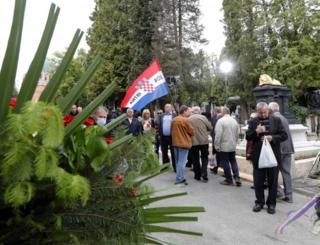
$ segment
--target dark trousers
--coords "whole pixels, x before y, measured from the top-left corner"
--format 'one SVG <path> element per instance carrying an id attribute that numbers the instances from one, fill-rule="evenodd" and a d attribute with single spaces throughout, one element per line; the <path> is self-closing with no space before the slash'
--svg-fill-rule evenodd
<path id="1" fill-rule="evenodd" d="M 209 152 L 208 148 L 209 148 L 208 144 L 206 145 L 200 145 L 192 146 L 191 150 L 189 154 L 190 155 L 191 155 L 193 167 L 196 179 L 200 179 L 200 177 L 207 178 L 208 174 L 207 175 L 208 158 Z M 201 159 L 201 165 L 200 162 L 200 157 Z"/>
<path id="2" fill-rule="evenodd" d="M 155 152 L 158 156 L 159 158 L 159 154 L 160 142 L 160 136 L 157 134 L 156 133 L 154 142 L 155 148 Z"/>
<path id="3" fill-rule="evenodd" d="M 235 152 L 219 152 L 219 155 L 222 167 L 223 167 L 225 176 L 227 181 L 231 182 L 233 181 L 232 177 L 231 170 L 232 169 L 234 179 L 235 178 L 239 178 L 239 172 L 237 162 L 235 156 Z M 231 164 L 231 168 L 230 170 L 230 166 Z"/>
<path id="4" fill-rule="evenodd" d="M 276 204 L 277 193 L 278 179 L 278 174 L 279 170 L 278 167 L 269 168 L 265 168 L 261 169 L 254 167 L 253 171 L 254 185 L 256 199 L 255 203 L 262 205 L 267 204 L 268 207 L 270 205 L 275 206 Z M 264 188 L 264 184 L 266 179 L 267 179 L 268 187 L 268 197 L 266 202 L 265 203 Z"/>
<path id="5" fill-rule="evenodd" d="M 171 136 L 162 136 L 160 140 L 162 155 L 162 160 L 163 164 L 165 163 L 169 163 L 170 161 L 168 154 L 168 150 L 170 147 L 171 158 L 172 162 L 172 166 L 174 170 L 175 171 L 176 171 L 176 167 L 174 151 L 172 144 L 172 140 Z"/>

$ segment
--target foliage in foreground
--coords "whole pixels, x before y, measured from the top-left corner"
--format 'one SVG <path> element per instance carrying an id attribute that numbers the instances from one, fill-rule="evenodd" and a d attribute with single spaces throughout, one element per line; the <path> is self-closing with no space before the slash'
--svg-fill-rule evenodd
<path id="1" fill-rule="evenodd" d="M 145 181 L 163 172 L 166 166 L 159 168 L 158 162 L 153 152 L 151 142 L 147 137 L 135 138 L 116 134 L 114 142 L 108 145 L 104 142 L 103 134 L 113 129 L 121 123 L 125 116 L 121 116 L 105 127 L 92 126 L 85 129 L 81 126 L 91 113 L 110 96 L 116 87 L 116 83 L 112 83 L 98 96 L 64 129 L 62 116 L 79 97 L 99 66 L 100 59 L 96 58 L 66 96 L 55 101 L 56 93 L 71 61 L 83 33 L 78 30 L 58 68 L 37 103 L 30 102 L 35 90 L 59 13 L 59 8 L 52 4 L 41 42 L 24 80 L 14 108 L 9 108 L 10 98 L 13 93 L 15 77 L 18 61 L 26 0 L 16 0 L 14 18 L 6 52 L 0 74 L 0 135 L 1 139 L 0 150 L 0 243 L 9 244 L 136 244 L 145 243 L 162 244 L 157 239 L 150 236 L 150 232 L 171 232 L 194 235 L 202 234 L 159 226 L 155 224 L 165 222 L 196 221 L 197 217 L 177 216 L 176 214 L 204 211 L 202 207 L 165 207 L 151 208 L 147 206 L 159 200 L 187 194 L 179 193 L 163 196 L 154 196 L 153 188 L 145 183 Z"/>

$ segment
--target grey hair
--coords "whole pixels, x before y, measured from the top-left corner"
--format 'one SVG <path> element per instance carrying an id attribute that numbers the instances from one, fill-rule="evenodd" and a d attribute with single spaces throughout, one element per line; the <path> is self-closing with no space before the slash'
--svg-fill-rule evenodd
<path id="1" fill-rule="evenodd" d="M 273 112 L 279 112 L 279 104 L 275 102 L 270 102 L 268 106 L 269 109 Z"/>
<path id="2" fill-rule="evenodd" d="M 229 108 L 224 106 L 223 108 L 222 106 L 222 113 L 225 114 L 230 114 L 230 109 Z"/>
<path id="3" fill-rule="evenodd" d="M 103 106 L 99 106 L 93 114 L 92 116 L 95 120 L 96 118 L 96 114 L 99 112 L 106 112 L 104 113 L 108 114 L 108 109 L 107 108 Z"/>
<path id="4" fill-rule="evenodd" d="M 99 106 L 96 110 L 95 113 L 103 111 L 101 112 L 104 112 L 108 113 L 108 112 L 107 108 L 103 106 Z"/>
<path id="5" fill-rule="evenodd" d="M 199 106 L 195 106 L 193 107 L 192 108 L 192 112 L 195 114 L 201 114 L 201 110 Z"/>
<path id="6" fill-rule="evenodd" d="M 257 102 L 256 109 L 257 111 L 264 108 L 268 108 L 268 104 L 265 102 L 259 102 L 258 104 Z"/>
<path id="7" fill-rule="evenodd" d="M 217 113 L 221 113 L 221 106 L 215 106 L 214 108 L 214 112 Z"/>
<path id="8" fill-rule="evenodd" d="M 135 111 L 131 108 L 127 108 L 126 112 L 128 113 L 130 111 L 134 112 Z"/>

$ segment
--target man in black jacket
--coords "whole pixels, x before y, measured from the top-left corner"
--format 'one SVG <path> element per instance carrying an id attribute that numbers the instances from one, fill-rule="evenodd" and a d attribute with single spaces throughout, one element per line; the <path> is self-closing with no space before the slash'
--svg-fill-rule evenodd
<path id="1" fill-rule="evenodd" d="M 254 212 L 260 212 L 264 205 L 267 204 L 269 214 L 274 214 L 275 212 L 277 194 L 278 178 L 278 174 L 279 170 L 278 167 L 264 168 L 259 168 L 259 160 L 262 144 L 265 137 L 270 143 L 275 156 L 279 165 L 281 161 L 280 143 L 286 140 L 288 136 L 281 122 L 280 118 L 269 115 L 268 103 L 262 102 L 258 102 L 257 107 L 258 117 L 250 120 L 248 130 L 246 133 L 246 139 L 253 142 L 252 160 L 253 164 L 253 175 L 255 192 L 256 198 L 255 205 L 253 209 Z M 267 177 L 269 192 L 267 200 L 265 203 L 264 190 L 264 182 Z"/>
<path id="2" fill-rule="evenodd" d="M 141 123 L 138 119 L 134 117 L 134 113 L 133 109 L 129 108 L 127 110 L 127 119 L 124 120 L 123 124 L 127 126 L 128 128 L 128 132 L 127 130 L 126 134 L 132 134 L 133 136 L 137 136 L 143 133 L 143 127 Z"/>

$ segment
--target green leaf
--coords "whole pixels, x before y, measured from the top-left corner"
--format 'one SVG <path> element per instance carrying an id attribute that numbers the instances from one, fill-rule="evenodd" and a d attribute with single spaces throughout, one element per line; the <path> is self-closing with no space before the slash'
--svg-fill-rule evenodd
<path id="1" fill-rule="evenodd" d="M 26 1 L 24 0 L 15 0 L 15 7 L 11 29 L 10 35 L 8 41 L 7 46 L 2 65 L 0 75 L 0 120 L 0 124 L 4 122 L 9 110 L 9 102 L 14 90 L 15 80 L 19 56 L 24 16 Z"/>
<path id="2" fill-rule="evenodd" d="M 30 201 L 34 193 L 34 189 L 33 185 L 29 182 L 18 182 L 8 186 L 5 191 L 4 197 L 5 203 L 9 204 L 14 207 L 16 208 L 20 206 L 25 204 Z"/>
<path id="3" fill-rule="evenodd" d="M 52 102 L 53 99 L 62 81 L 62 79 L 66 72 L 70 63 L 71 63 L 72 59 L 81 39 L 83 35 L 83 32 L 78 29 L 74 35 L 73 39 L 61 63 L 45 88 L 40 97 L 39 100 L 40 101 L 48 102 Z"/>
<path id="4" fill-rule="evenodd" d="M 61 111 L 55 106 L 51 105 L 45 105 L 44 103 L 44 108 L 42 118 L 43 122 L 45 122 L 45 125 L 41 134 L 42 134 L 43 140 L 43 146 L 51 148 L 55 148 L 59 146 L 62 142 L 64 137 L 64 128 Z"/>
<path id="5" fill-rule="evenodd" d="M 117 147 L 118 147 L 123 144 L 126 143 L 127 143 L 131 140 L 135 138 L 134 137 L 131 133 L 130 135 L 127 135 L 115 141 L 110 144 L 109 145 L 110 150 L 112 150 Z"/>
<path id="6" fill-rule="evenodd" d="M 81 95 L 83 90 L 88 83 L 89 83 L 93 76 L 95 72 L 99 66 L 101 62 L 101 58 L 100 57 L 96 57 L 84 74 L 82 75 L 80 79 L 67 95 L 58 102 L 58 106 L 59 106 L 63 113 L 66 113 L 70 108 L 77 100 Z"/>
<path id="7" fill-rule="evenodd" d="M 202 236 L 202 233 L 195 232 L 183 230 L 177 229 L 166 227 L 151 225 L 144 225 L 146 232 L 150 233 L 157 232 L 173 233 L 177 233 L 189 235 L 198 236 Z"/>
<path id="8" fill-rule="evenodd" d="M 110 131 L 122 123 L 127 117 L 127 116 L 125 113 L 119 116 L 115 119 L 113 120 L 105 126 L 106 132 L 109 132 Z"/>
<path id="9" fill-rule="evenodd" d="M 56 175 L 57 191 L 57 196 L 68 205 L 70 205 L 75 202 L 79 199 L 81 200 L 82 206 L 85 206 L 89 198 L 90 194 L 90 185 L 89 181 L 85 178 L 79 175 L 74 175 L 67 173 L 64 169 L 60 168 Z"/>
<path id="10" fill-rule="evenodd" d="M 146 215 L 153 214 L 151 215 L 157 214 L 161 214 L 166 215 L 171 214 L 190 213 L 201 212 L 205 212 L 205 209 L 202 207 L 197 207 L 189 206 L 191 207 L 185 206 L 187 207 L 182 206 L 180 207 L 165 207 L 151 208 L 147 208 L 143 210 L 144 215 Z"/>
<path id="11" fill-rule="evenodd" d="M 180 192 L 182 193 L 178 193 L 166 195 L 156 197 L 148 198 L 141 200 L 142 205 L 148 205 L 154 202 L 175 197 L 187 195 L 187 192 Z"/>
<path id="12" fill-rule="evenodd" d="M 103 92 L 96 98 L 80 113 L 73 119 L 71 123 L 66 126 L 65 131 L 65 137 L 69 137 L 69 135 L 73 132 L 94 112 L 96 108 L 100 105 L 112 94 L 116 87 L 117 86 L 115 82 L 112 82 L 111 84 L 107 86 Z"/>
<path id="13" fill-rule="evenodd" d="M 40 180 L 46 177 L 53 177 L 56 175 L 57 171 L 58 161 L 58 157 L 56 153 L 53 150 L 42 147 L 39 153 L 36 158 L 35 167 L 35 173 L 38 179 Z"/>
<path id="14" fill-rule="evenodd" d="M 197 217 L 181 216 L 168 216 L 156 214 L 157 215 L 145 215 L 144 218 L 145 224 L 162 223 L 179 222 L 189 222 L 198 221 L 198 219 Z"/>
<path id="15" fill-rule="evenodd" d="M 51 5 L 45 28 L 42 37 L 35 55 L 31 63 L 28 71 L 23 81 L 20 92 L 18 96 L 16 105 L 14 109 L 15 112 L 19 112 L 23 106 L 25 102 L 26 102 L 32 99 L 35 90 L 38 83 L 39 79 L 46 57 L 49 46 L 53 33 L 56 24 L 60 9 L 55 4 L 51 4 Z"/>

